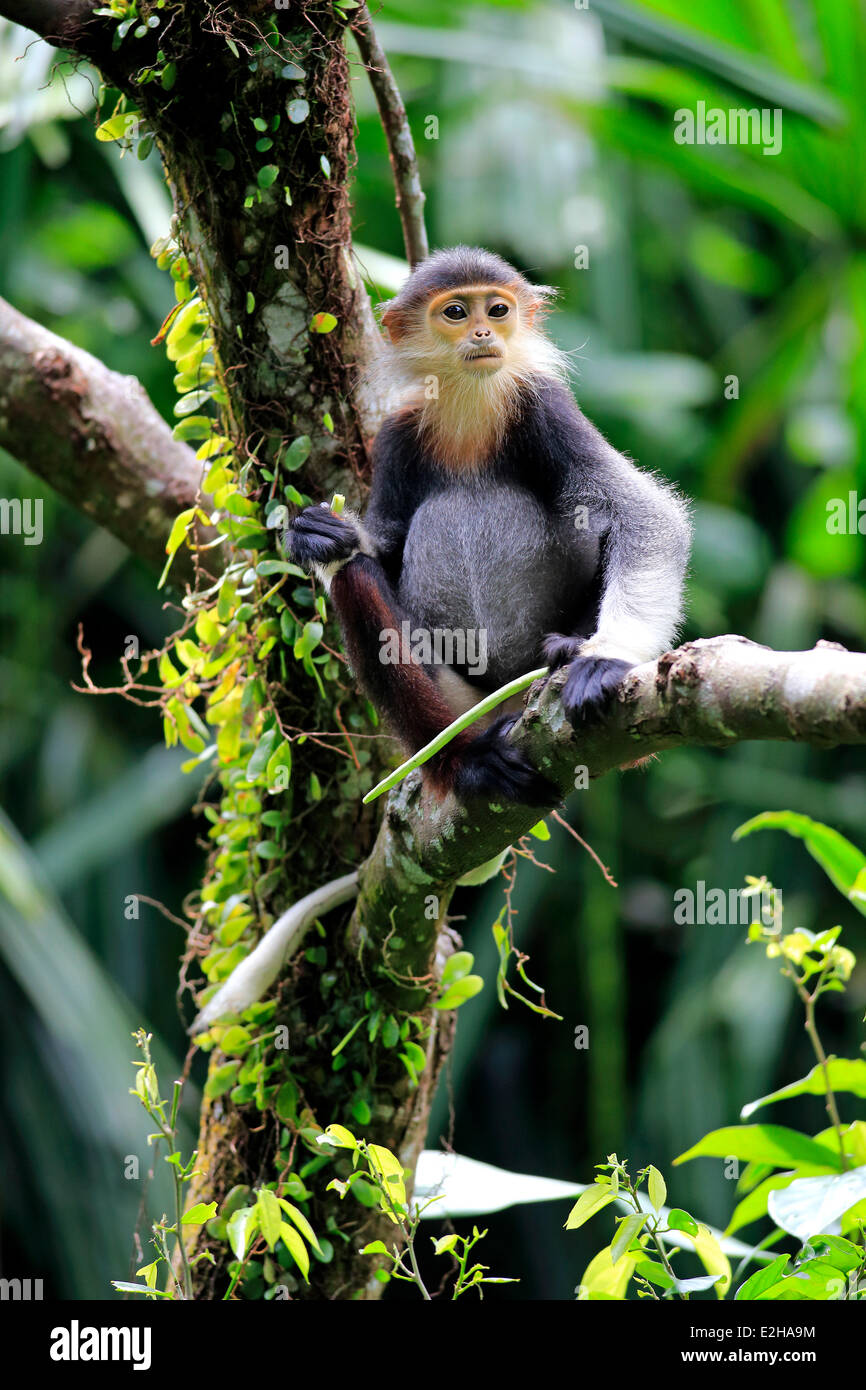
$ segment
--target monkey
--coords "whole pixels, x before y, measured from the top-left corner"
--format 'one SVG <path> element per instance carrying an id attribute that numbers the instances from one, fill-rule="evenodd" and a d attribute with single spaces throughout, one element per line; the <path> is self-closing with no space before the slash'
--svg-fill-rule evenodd
<path id="1" fill-rule="evenodd" d="M 568 665 L 561 701 L 575 730 L 602 718 L 627 672 L 670 647 L 681 619 L 683 585 L 690 544 L 690 511 L 675 487 L 620 455 L 581 411 L 568 388 L 568 357 L 549 339 L 543 324 L 555 291 L 530 281 L 496 253 L 460 245 L 436 252 L 417 265 L 381 317 L 389 339 L 377 375 L 399 398 L 372 442 L 372 486 L 363 522 L 351 514 L 336 515 L 324 504 L 305 507 L 290 524 L 286 540 L 293 560 L 325 583 L 340 622 L 350 666 L 363 689 L 409 751 L 416 751 L 485 694 L 546 661 L 552 670 Z M 559 799 L 556 789 L 508 740 L 518 714 L 509 709 L 484 727 L 470 726 L 424 766 L 434 792 L 550 805 Z M 415 652 L 416 634 L 483 634 L 484 660 L 469 664 L 465 653 Z"/>

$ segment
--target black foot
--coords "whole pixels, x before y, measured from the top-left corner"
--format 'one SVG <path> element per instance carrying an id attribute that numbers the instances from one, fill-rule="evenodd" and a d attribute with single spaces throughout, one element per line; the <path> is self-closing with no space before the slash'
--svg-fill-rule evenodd
<path id="1" fill-rule="evenodd" d="M 291 522 L 284 540 L 294 562 L 309 571 L 315 563 L 324 565 L 349 558 L 359 545 L 359 535 L 356 527 L 352 522 L 337 516 L 325 506 L 309 506 Z"/>
<path id="2" fill-rule="evenodd" d="M 614 693 L 633 666 L 628 661 L 594 657 L 579 657 L 572 661 L 562 694 L 562 703 L 573 728 L 583 727 L 602 718 L 612 699 Z"/>
<path id="3" fill-rule="evenodd" d="M 556 804 L 561 798 L 557 787 L 534 768 L 524 755 L 507 742 L 507 734 L 517 720 L 516 716 L 504 715 L 473 741 L 462 753 L 453 788 L 462 799 L 475 796 L 540 806 Z"/>

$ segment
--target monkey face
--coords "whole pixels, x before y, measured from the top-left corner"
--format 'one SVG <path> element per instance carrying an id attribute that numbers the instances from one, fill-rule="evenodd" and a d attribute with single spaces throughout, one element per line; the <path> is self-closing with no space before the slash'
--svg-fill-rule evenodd
<path id="1" fill-rule="evenodd" d="M 480 285 L 443 291 L 432 298 L 427 307 L 427 327 L 441 347 L 446 347 L 461 369 L 471 373 L 496 372 L 507 362 L 510 345 L 520 326 L 520 306 L 517 298 L 510 290 L 494 285 Z"/>

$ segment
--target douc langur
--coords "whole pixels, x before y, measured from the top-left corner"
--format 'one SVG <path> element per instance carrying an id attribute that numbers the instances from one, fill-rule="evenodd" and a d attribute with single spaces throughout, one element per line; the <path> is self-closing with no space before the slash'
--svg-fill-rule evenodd
<path id="1" fill-rule="evenodd" d="M 669 484 L 639 469 L 614 449 L 580 411 L 567 388 L 566 358 L 543 332 L 542 319 L 553 291 L 533 285 L 499 256 L 480 249 L 461 247 L 437 252 L 418 266 L 382 316 L 391 342 L 379 370 L 385 385 L 400 393 L 400 405 L 384 422 L 374 442 L 371 495 L 363 523 L 322 506 L 307 507 L 292 522 L 287 536 L 293 559 L 328 585 L 353 670 L 360 684 L 411 752 L 417 750 L 485 694 L 547 661 L 552 669 L 569 664 L 562 700 L 573 725 L 599 718 L 627 671 L 670 647 L 679 622 L 690 535 L 687 507 Z M 507 740 L 516 715 L 508 712 L 480 731 L 473 725 L 426 764 L 425 773 L 437 791 L 550 804 L 557 792 Z M 417 650 L 418 634 L 431 634 L 429 650 Z M 475 634 L 471 651 L 453 637 Z M 441 633 L 452 639 L 443 657 Z"/>
<path id="2" fill-rule="evenodd" d="M 690 532 L 686 506 L 667 483 L 638 469 L 613 449 L 576 406 L 566 386 L 566 360 L 540 327 L 552 291 L 531 284 L 504 260 L 483 250 L 460 247 L 438 252 L 420 265 L 382 316 L 391 341 L 379 384 L 402 394 L 401 406 L 384 423 L 374 443 L 372 490 L 363 523 L 320 506 L 307 507 L 292 523 L 287 537 L 294 561 L 316 571 L 330 590 L 356 678 L 411 751 L 418 749 L 486 693 L 538 666 L 543 656 L 553 668 L 569 664 L 562 701 L 574 726 L 599 717 L 628 669 L 665 651 L 677 629 Z M 479 732 L 467 729 L 424 767 L 435 789 L 552 805 L 557 792 L 507 740 L 515 714 L 507 713 Z M 190 1029 L 196 1033 L 224 1014 L 239 1013 L 268 989 L 314 918 L 357 893 L 357 873 L 320 888 L 282 915 L 201 1012 Z M 485 644 L 469 649 L 416 651 L 417 633 L 482 634 Z"/>

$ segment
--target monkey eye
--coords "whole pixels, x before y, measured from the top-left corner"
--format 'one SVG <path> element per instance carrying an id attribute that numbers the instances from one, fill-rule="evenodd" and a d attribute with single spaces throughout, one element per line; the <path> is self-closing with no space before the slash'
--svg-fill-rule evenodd
<path id="1" fill-rule="evenodd" d="M 458 303 L 450 303 L 442 311 L 444 317 L 453 322 L 457 322 L 464 319 L 468 316 L 465 307 Z"/>
<path id="2" fill-rule="evenodd" d="M 487 312 L 489 317 L 496 319 L 504 319 L 508 314 L 510 310 L 510 306 L 503 302 L 496 302 L 489 307 Z"/>

